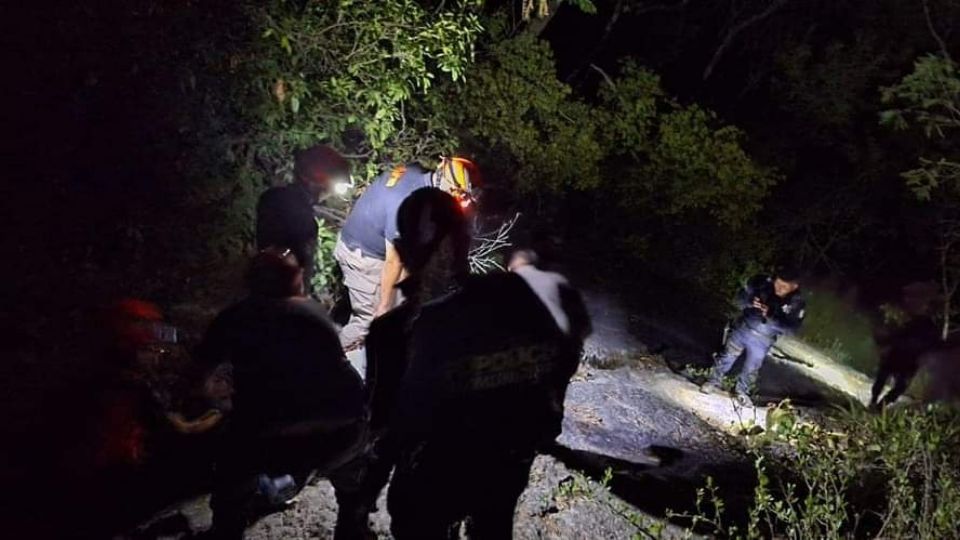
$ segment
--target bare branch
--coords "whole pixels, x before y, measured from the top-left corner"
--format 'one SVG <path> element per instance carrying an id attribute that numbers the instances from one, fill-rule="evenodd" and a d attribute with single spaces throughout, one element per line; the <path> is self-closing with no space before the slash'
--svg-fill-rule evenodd
<path id="1" fill-rule="evenodd" d="M 501 224 L 496 230 L 475 235 L 474 240 L 474 247 L 470 250 L 469 257 L 470 268 L 472 273 L 487 273 L 494 269 L 503 270 L 503 266 L 497 261 L 495 256 L 497 252 L 512 245 L 509 238 L 510 234 L 520 217 L 518 212 L 513 218 Z"/>
<path id="2" fill-rule="evenodd" d="M 661 12 L 672 12 L 682 10 L 691 0 L 684 0 L 670 4 L 659 3 L 651 5 L 642 4 L 636 8 L 626 4 L 623 0 L 617 0 L 610 17 L 605 26 L 600 39 L 577 68 L 570 73 L 565 79 L 568 83 L 575 80 L 583 73 L 585 67 L 593 67 L 592 62 L 603 50 L 611 37 L 614 28 L 622 15 L 638 16 Z"/>
<path id="3" fill-rule="evenodd" d="M 765 19 L 783 7 L 790 0 L 773 0 L 769 6 L 762 12 L 736 25 L 727 32 L 723 40 L 705 69 L 703 75 L 704 80 L 708 79 L 723 56 L 738 35 L 740 33 L 747 28 Z"/>
<path id="4" fill-rule="evenodd" d="M 590 67 L 598 72 L 610 86 L 611 88 L 616 89 L 616 85 L 610 76 L 601 68 L 595 64 L 590 63 Z"/>
<path id="5" fill-rule="evenodd" d="M 948 49 L 945 42 L 936 30 L 933 23 L 928 3 L 928 0 L 922 0 L 922 3 L 926 21 L 928 28 L 932 36 L 938 44 L 944 57 L 952 62 L 952 58 L 949 53 Z"/>

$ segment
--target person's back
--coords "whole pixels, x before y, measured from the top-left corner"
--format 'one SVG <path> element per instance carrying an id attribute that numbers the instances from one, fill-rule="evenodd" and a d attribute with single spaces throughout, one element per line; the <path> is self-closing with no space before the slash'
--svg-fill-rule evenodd
<path id="1" fill-rule="evenodd" d="M 335 330 L 318 303 L 308 298 L 270 298 L 250 297 L 229 308 L 215 321 L 204 344 L 204 356 L 230 360 L 233 366 L 234 396 L 233 423 L 251 432 L 265 431 L 288 424 L 324 418 L 332 420 L 340 416 L 346 420 L 363 417 L 362 393 L 359 380 L 344 359 Z"/>
<path id="2" fill-rule="evenodd" d="M 550 311 L 522 277 L 511 274 L 492 274 L 471 279 L 462 290 L 451 296 L 424 306 L 411 335 L 410 366 L 404 380 L 396 431 L 405 438 L 421 438 L 475 448 L 531 448 L 558 435 L 562 416 L 563 395 L 579 359 L 580 339 L 568 337 L 557 324 Z"/>
<path id="3" fill-rule="evenodd" d="M 439 537 L 455 523 L 469 516 L 471 535 L 486 538 L 509 538 L 516 501 L 527 484 L 530 467 L 537 450 L 551 443 L 560 434 L 565 390 L 578 364 L 582 343 L 581 333 L 562 331 L 546 305 L 521 276 L 511 273 L 473 277 L 457 292 L 424 305 L 409 332 L 409 366 L 404 374 L 391 430 L 399 442 L 399 462 L 388 497 L 394 535 L 397 539 Z M 574 303 L 583 304 L 571 288 Z"/>
<path id="4" fill-rule="evenodd" d="M 252 503 L 257 500 L 257 484 L 272 485 L 272 478 L 291 479 L 286 484 L 302 485 L 311 470 L 318 469 L 329 474 L 339 498 L 354 487 L 349 475 L 337 475 L 336 470 L 362 452 L 366 434 L 366 407 L 360 376 L 347 364 L 334 328 L 317 302 L 303 297 L 303 270 L 289 250 L 270 248 L 255 256 L 248 275 L 251 295 L 220 314 L 209 329 L 198 352 L 205 365 L 214 372 L 224 365 L 232 366 L 233 392 L 229 427 L 218 455 L 211 506 L 214 514 L 214 538 L 242 538 Z M 278 495 L 267 492 L 270 503 Z"/>
<path id="5" fill-rule="evenodd" d="M 348 248 L 361 250 L 364 255 L 383 260 L 386 254 L 385 241 L 392 242 L 397 238 L 397 214 L 403 201 L 413 192 L 431 185 L 431 173 L 416 165 L 400 165 L 382 175 L 369 185 L 354 205 L 341 231 L 341 237 Z"/>

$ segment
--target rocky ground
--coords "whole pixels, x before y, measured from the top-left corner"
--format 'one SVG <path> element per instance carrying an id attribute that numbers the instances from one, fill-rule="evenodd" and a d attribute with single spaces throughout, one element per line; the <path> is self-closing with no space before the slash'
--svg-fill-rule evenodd
<path id="1" fill-rule="evenodd" d="M 686 408 L 685 402 L 667 397 L 672 391 L 683 387 L 706 400 L 721 400 L 720 396 L 702 396 L 692 385 L 665 368 L 639 362 L 633 366 L 607 370 L 584 365 L 569 388 L 563 432 L 553 453 L 538 457 L 531 472 L 529 485 L 521 498 L 516 515 L 514 534 L 517 539 L 632 538 L 642 533 L 671 537 L 680 536 L 680 529 L 663 523 L 662 517 L 667 509 L 684 510 L 690 505 L 694 491 L 708 474 L 729 481 L 739 474 L 749 475 L 749 468 L 734 439 Z M 331 485 L 323 479 L 302 492 L 296 505 L 284 512 L 268 516 L 247 531 L 248 539 L 331 538 L 337 510 Z M 185 527 L 197 532 L 209 526 L 208 496 L 201 496 L 167 509 L 132 535 L 172 528 L 168 537 L 181 537 Z M 385 502 L 381 496 L 380 510 L 372 517 L 373 528 L 380 538 L 390 538 Z M 660 388 L 669 380 L 671 389 Z M 170 526 L 180 522 L 184 527 Z"/>

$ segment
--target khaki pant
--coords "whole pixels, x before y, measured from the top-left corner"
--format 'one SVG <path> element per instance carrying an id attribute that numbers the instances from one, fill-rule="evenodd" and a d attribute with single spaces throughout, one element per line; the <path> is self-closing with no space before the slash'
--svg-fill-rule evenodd
<path id="1" fill-rule="evenodd" d="M 342 329 L 340 335 L 341 345 L 345 348 L 351 347 L 362 342 L 366 336 L 376 308 L 380 300 L 380 287 L 381 275 L 384 264 L 383 260 L 363 255 L 360 249 L 349 249 L 339 237 L 333 253 L 344 275 L 344 284 L 348 290 L 352 312 L 348 322 Z"/>

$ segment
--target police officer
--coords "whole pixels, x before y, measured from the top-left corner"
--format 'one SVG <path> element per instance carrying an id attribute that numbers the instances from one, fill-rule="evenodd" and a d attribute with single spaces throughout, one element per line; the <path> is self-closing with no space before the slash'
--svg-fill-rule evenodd
<path id="1" fill-rule="evenodd" d="M 462 158 L 442 158 L 436 171 L 428 171 L 417 165 L 399 165 L 375 179 L 356 202 L 343 227 L 335 249 L 335 256 L 342 270 L 353 313 L 340 334 L 341 343 L 348 353 L 362 345 L 372 319 L 385 313 L 395 304 L 397 296 L 397 284 L 405 270 L 393 243 L 398 238 L 397 217 L 400 205 L 414 191 L 427 187 L 438 188 L 455 196 L 461 205 L 468 206 L 472 201 L 472 182 L 478 174 L 474 163 Z"/>
<path id="2" fill-rule="evenodd" d="M 269 247 L 254 258 L 249 273 L 250 296 L 220 313 L 206 333 L 197 355 L 212 372 L 227 363 L 232 369 L 233 388 L 232 407 L 223 445 L 216 458 L 216 474 L 211 506 L 215 523 L 210 536 L 217 538 L 241 538 L 257 502 L 263 508 L 282 501 L 273 500 L 279 487 L 273 481 L 285 478 L 300 488 L 311 470 L 334 471 L 360 454 L 365 443 L 366 411 L 361 380 L 345 359 L 334 328 L 319 303 L 303 295 L 302 268 L 289 250 Z M 330 475 L 339 499 L 352 491 L 349 475 Z M 338 518 L 338 538 L 353 537 L 340 531 L 352 521 Z"/>
<path id="3" fill-rule="evenodd" d="M 411 327 L 423 304 L 437 299 L 458 288 L 468 276 L 467 254 L 470 243 L 470 236 L 463 211 L 450 197 L 438 189 L 424 188 L 408 196 L 399 210 L 398 238 L 395 243 L 407 275 L 398 285 L 405 299 L 404 303 L 372 321 L 366 341 L 366 380 L 371 412 L 370 427 L 373 445 L 363 461 L 360 487 L 356 496 L 343 499 L 342 512 L 356 523 L 366 523 L 397 461 L 399 450 L 396 438 L 390 428 L 402 378 L 408 365 L 408 347 Z M 408 209 L 431 207 L 429 218 L 421 224 L 418 213 Z"/>
<path id="4" fill-rule="evenodd" d="M 552 442 L 560 432 L 566 387 L 577 366 L 588 322 L 572 313 L 585 313 L 578 291 L 564 284 L 557 295 L 558 309 L 577 324 L 563 328 L 544 299 L 517 273 L 498 273 L 458 280 L 463 284 L 452 291 L 428 276 L 462 275 L 467 251 L 456 242 L 437 238 L 442 216 L 456 215 L 456 200 L 426 189 L 404 203 L 399 216 L 400 233 L 397 249 L 402 259 L 421 275 L 419 289 L 424 301 L 407 325 L 406 340 L 407 369 L 402 375 L 389 429 L 397 448 L 397 465 L 387 497 L 393 535 L 400 540 L 450 538 L 458 523 L 469 517 L 471 538 L 510 538 L 516 501 L 527 484 L 530 467 L 538 449 Z"/>
<path id="5" fill-rule="evenodd" d="M 291 249 L 304 271 L 304 280 L 308 293 L 315 263 L 314 257 L 318 240 L 318 229 L 314 206 L 329 194 L 333 183 L 349 180 L 349 164 L 337 151 L 328 146 L 318 145 L 296 152 L 294 159 L 294 183 L 271 188 L 262 194 L 257 204 L 256 239 L 258 250 L 273 246 L 285 246 Z"/>
<path id="6" fill-rule="evenodd" d="M 734 301 L 741 312 L 731 330 L 723 352 L 717 357 L 711 377 L 700 389 L 705 393 L 711 393 L 717 390 L 723 377 L 728 373 L 739 356 L 745 354 L 744 364 L 735 387 L 735 397 L 742 406 L 753 406 L 749 395 L 763 361 L 779 335 L 795 333 L 801 325 L 805 314 L 805 303 L 799 288 L 798 275 L 788 270 L 782 270 L 774 276 L 757 276 L 748 281 Z"/>

